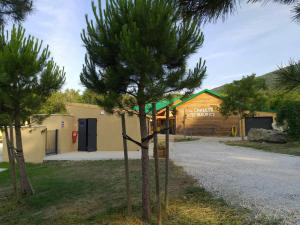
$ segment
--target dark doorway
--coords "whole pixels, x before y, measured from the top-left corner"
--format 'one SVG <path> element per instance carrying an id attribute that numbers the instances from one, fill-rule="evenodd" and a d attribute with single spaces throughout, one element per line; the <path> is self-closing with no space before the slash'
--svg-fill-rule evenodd
<path id="1" fill-rule="evenodd" d="M 89 151 L 89 152 L 93 151 L 97 151 L 97 119 L 93 118 L 89 119 L 79 119 L 78 122 L 78 150 L 81 151 Z"/>
<path id="2" fill-rule="evenodd" d="M 57 129 L 55 130 L 47 130 L 46 133 L 46 155 L 58 154 L 58 131 Z"/>
<path id="3" fill-rule="evenodd" d="M 246 118 L 245 121 L 246 129 L 245 127 L 246 132 L 246 136 L 247 135 L 251 128 L 259 128 L 271 130 L 272 128 L 273 118 L 271 117 L 248 117 L 250 118 Z"/>

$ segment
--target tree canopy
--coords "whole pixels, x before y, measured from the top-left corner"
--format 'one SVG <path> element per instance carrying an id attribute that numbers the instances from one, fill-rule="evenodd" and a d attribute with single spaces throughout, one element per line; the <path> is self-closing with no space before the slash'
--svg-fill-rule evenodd
<path id="1" fill-rule="evenodd" d="M 295 90 L 299 91 L 300 89 L 300 61 L 296 62 L 296 61 L 291 60 L 288 66 L 279 68 L 279 70 L 274 73 L 277 75 L 276 83 L 277 81 L 277 87 L 281 89 L 283 89 L 287 91 L 295 91 Z"/>
<path id="2" fill-rule="evenodd" d="M 224 95 L 223 101 L 220 107 L 220 111 L 224 116 L 237 115 L 244 117 L 253 114 L 255 111 L 264 110 L 264 109 L 260 107 L 264 107 L 266 105 L 265 103 L 266 99 L 263 92 L 261 91 L 265 89 L 265 83 L 263 79 L 259 79 L 254 76 L 256 75 L 251 75 L 239 80 L 225 86 L 224 89 L 225 97 Z"/>
<path id="3" fill-rule="evenodd" d="M 187 71 L 186 66 L 187 58 L 201 46 L 204 40 L 203 35 L 199 29 L 197 22 L 191 20 L 181 23 L 178 22 L 178 14 L 172 4 L 162 0 L 150 1 L 140 1 L 119 0 L 117 1 L 108 1 L 105 11 L 103 13 L 101 5 L 97 11 L 97 7 L 93 3 L 93 8 L 95 19 L 94 23 L 87 19 L 87 29 L 83 31 L 82 36 L 83 41 L 87 50 L 86 64 L 81 75 L 81 81 L 87 88 L 99 93 L 104 93 L 107 97 L 105 98 L 107 105 L 112 106 L 121 94 L 128 94 L 137 98 L 138 102 L 143 104 L 147 102 L 156 100 L 166 93 L 186 89 L 190 92 L 200 85 L 205 73 L 204 61 L 200 59 L 197 67 L 193 70 Z"/>
<path id="4" fill-rule="evenodd" d="M 86 19 L 87 27 L 82 34 L 82 39 L 87 52 L 85 64 L 80 79 L 84 86 L 88 89 L 103 95 L 103 99 L 98 103 L 110 109 L 116 106 L 121 106 L 122 96 L 128 95 L 134 98 L 139 107 L 142 156 L 142 192 L 143 218 L 148 222 L 150 218 L 149 167 L 149 142 L 145 109 L 146 104 L 160 99 L 166 94 L 179 91 L 190 93 L 200 86 L 206 72 L 205 62 L 201 59 L 193 70 L 187 70 L 187 59 L 202 46 L 204 38 L 197 21 L 192 18 L 182 21 L 178 10 L 174 2 L 163 0 L 108 0 L 104 11 L 99 0 L 99 8 L 93 3 L 94 20 Z"/>
<path id="5" fill-rule="evenodd" d="M 3 25 L 7 20 L 11 19 L 15 21 L 22 21 L 25 19 L 26 15 L 30 13 L 31 12 L 33 8 L 33 4 L 32 0 L 2 0 L 0 3 L 0 25 Z"/>
<path id="6" fill-rule="evenodd" d="M 0 92 L 1 98 L 0 102 L 2 111 L 1 114 L 5 113 L 11 123 L 15 127 L 16 147 L 16 157 L 18 162 L 20 175 L 20 185 L 22 194 L 32 194 L 33 190 L 26 173 L 21 131 L 21 127 L 30 116 L 38 111 L 42 105 L 51 94 L 61 88 L 65 80 L 65 72 L 59 68 L 50 57 L 50 53 L 47 47 L 42 49 L 42 42 L 31 36 L 25 37 L 25 29 L 20 26 L 13 26 L 11 32 L 5 32 L 3 26 L 0 31 Z"/>
<path id="7" fill-rule="evenodd" d="M 227 16 L 236 12 L 242 1 L 240 0 L 177 0 L 180 8 L 182 9 L 183 14 L 185 17 L 196 16 L 200 21 L 204 22 L 208 22 L 215 21 L 220 18 L 224 20 Z M 273 0 L 273 2 L 288 5 L 292 5 L 292 18 L 296 21 L 300 22 L 300 4 L 299 0 Z M 248 0 L 244 2 L 251 3 L 257 3 L 259 2 L 264 3 L 268 2 L 265 0 Z"/>

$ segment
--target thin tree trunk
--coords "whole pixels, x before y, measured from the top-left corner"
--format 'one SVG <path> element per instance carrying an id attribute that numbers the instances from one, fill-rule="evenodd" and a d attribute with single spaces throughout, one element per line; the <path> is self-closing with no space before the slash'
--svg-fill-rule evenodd
<path id="1" fill-rule="evenodd" d="M 13 132 L 10 132 L 10 135 L 9 135 L 7 126 L 4 127 L 6 141 L 8 156 L 9 160 L 10 172 L 11 176 L 11 180 L 13 188 L 15 195 L 17 195 L 17 189 L 16 172 L 15 163 L 15 159 L 14 155 Z M 10 128 L 11 130 L 11 125 Z"/>
<path id="2" fill-rule="evenodd" d="M 241 138 L 244 142 L 245 137 L 244 139 L 244 122 L 242 117 L 240 117 L 241 125 L 241 130 L 240 128 L 241 132 Z"/>
<path id="3" fill-rule="evenodd" d="M 145 110 L 145 104 L 140 104 L 139 107 L 139 111 L 140 129 L 142 144 L 142 158 L 141 156 L 142 164 L 142 216 L 144 221 L 149 222 L 150 220 L 151 215 L 150 206 L 150 199 L 149 178 L 149 141 L 145 140 L 144 141 L 142 140 L 148 136 L 147 131 L 147 122 Z"/>
<path id="4" fill-rule="evenodd" d="M 21 193 L 25 195 L 31 195 L 34 193 L 30 182 L 26 172 L 26 169 L 24 155 L 22 142 L 21 129 L 20 119 L 16 117 L 15 122 L 15 126 L 16 142 L 17 154 L 16 156 L 19 168 L 20 178 L 20 183 Z"/>
<path id="5" fill-rule="evenodd" d="M 165 209 L 166 211 L 168 208 L 168 193 L 169 175 L 169 135 L 170 129 L 169 110 L 169 106 L 167 106 L 166 111 L 166 130 L 165 141 L 166 147 L 165 145 L 166 150 L 165 167 L 165 197 L 164 201 Z"/>
<path id="6" fill-rule="evenodd" d="M 155 174 L 156 192 L 157 210 L 157 224 L 160 225 L 161 225 L 161 206 L 160 193 L 160 189 L 159 170 L 159 166 L 158 147 L 157 128 L 157 124 L 156 113 L 157 115 L 156 108 L 156 103 L 152 103 L 152 111 L 153 129 L 153 134 L 154 132 L 153 140 L 154 144 L 153 151 L 154 149 L 155 168 Z"/>
<path id="7" fill-rule="evenodd" d="M 129 174 L 128 154 L 128 152 L 127 141 L 123 136 L 124 157 L 125 168 L 125 172 L 126 185 L 127 201 L 127 211 L 128 215 L 131 215 L 132 213 L 131 193 L 130 189 Z M 122 113 L 121 115 L 122 127 L 122 131 L 123 135 L 126 135 L 126 126 L 125 113 Z"/>

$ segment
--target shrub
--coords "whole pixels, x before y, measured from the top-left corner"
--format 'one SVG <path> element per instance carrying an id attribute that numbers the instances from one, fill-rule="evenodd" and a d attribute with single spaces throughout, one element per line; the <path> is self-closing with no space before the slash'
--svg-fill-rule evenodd
<path id="1" fill-rule="evenodd" d="M 284 102 L 278 107 L 277 116 L 277 120 L 279 124 L 283 124 L 286 121 L 288 125 L 288 130 L 287 130 L 289 137 L 293 138 L 294 139 L 299 139 L 300 137 L 300 101 L 298 100 L 288 100 Z"/>

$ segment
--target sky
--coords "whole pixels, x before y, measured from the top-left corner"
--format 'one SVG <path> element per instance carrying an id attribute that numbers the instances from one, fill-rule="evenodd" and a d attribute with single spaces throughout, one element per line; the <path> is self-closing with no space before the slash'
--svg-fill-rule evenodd
<path id="1" fill-rule="evenodd" d="M 199 49 L 197 53 L 190 57 L 188 64 L 190 68 L 194 67 L 200 58 L 206 60 L 207 70 L 207 76 L 200 89 L 206 88 L 210 89 L 254 73 L 260 75 L 270 72 L 278 68 L 278 66 L 286 65 L 290 59 L 300 60 L 300 25 L 292 21 L 291 16 L 290 7 L 279 4 L 272 3 L 264 4 L 257 3 L 255 4 L 243 4 L 238 8 L 238 12 L 233 15 L 229 16 L 227 20 L 214 23 L 207 24 L 202 28 L 205 38 L 203 46 Z M 35 0 L 34 12 L 28 16 L 24 24 L 27 34 L 31 34 L 43 41 L 45 45 L 49 45 L 50 50 L 54 59 L 58 65 L 65 68 L 66 74 L 66 83 L 63 89 L 70 88 L 84 90 L 79 78 L 84 61 L 85 51 L 80 36 L 82 29 L 86 28 L 85 15 L 88 14 L 92 19 L 91 0 Z"/>

